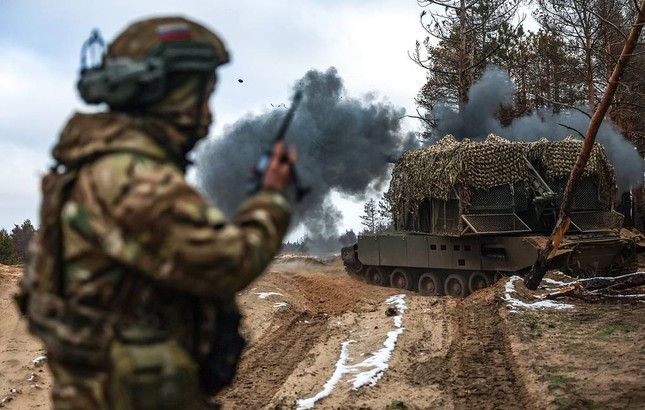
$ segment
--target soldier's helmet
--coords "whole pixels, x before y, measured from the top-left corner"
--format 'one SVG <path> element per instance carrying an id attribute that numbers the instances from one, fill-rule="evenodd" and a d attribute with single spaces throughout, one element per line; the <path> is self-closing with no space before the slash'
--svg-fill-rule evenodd
<path id="1" fill-rule="evenodd" d="M 93 43 L 104 43 L 96 33 L 84 44 L 81 60 L 81 74 L 77 85 L 81 96 L 87 103 L 94 104 L 106 103 L 112 110 L 134 111 L 164 116 L 183 126 L 190 126 L 191 119 L 210 123 L 210 114 L 203 115 L 201 106 L 213 91 L 216 80 L 215 69 L 229 61 L 229 55 L 221 39 L 204 26 L 182 17 L 162 17 L 147 19 L 133 23 L 117 36 L 95 66 L 89 66 L 85 60 Z"/>

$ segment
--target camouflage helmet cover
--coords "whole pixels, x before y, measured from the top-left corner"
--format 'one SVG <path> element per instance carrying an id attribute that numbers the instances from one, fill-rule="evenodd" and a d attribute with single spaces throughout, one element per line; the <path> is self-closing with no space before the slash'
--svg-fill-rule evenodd
<path id="1" fill-rule="evenodd" d="M 195 22 L 182 17 L 175 16 L 151 18 L 135 22 L 129 26 L 109 45 L 105 58 L 106 63 L 123 59 L 135 61 L 144 61 L 152 57 L 160 57 L 166 61 L 169 71 L 175 72 L 180 81 L 176 81 L 172 87 L 166 89 L 160 99 L 139 105 L 141 111 L 166 118 L 170 122 L 183 129 L 193 129 L 195 134 L 191 136 L 192 142 L 186 148 L 190 148 L 196 139 L 204 138 L 213 119 L 210 111 L 200 107 L 206 103 L 215 86 L 216 80 L 214 69 L 218 66 L 229 62 L 229 55 L 222 40 L 210 30 Z"/>
<path id="2" fill-rule="evenodd" d="M 215 79 L 215 68 L 229 61 L 229 56 L 220 38 L 205 27 L 182 17 L 159 17 L 139 21 L 132 24 L 113 41 L 99 66 L 87 66 L 86 57 L 91 55 L 91 46 L 96 44 L 102 47 L 103 43 L 96 29 L 82 47 L 81 73 L 77 86 L 82 98 L 90 104 L 107 103 L 112 109 L 139 109 L 151 106 L 173 93 L 182 80 L 198 77 L 202 78 L 201 85 L 192 90 L 199 95 L 206 95 L 212 92 L 212 84 L 207 88 L 203 84 L 206 79 Z M 186 94 L 186 86 L 182 91 Z"/>
<path id="3" fill-rule="evenodd" d="M 144 59 L 152 49 L 165 42 L 187 40 L 210 45 L 214 48 L 218 61 L 217 66 L 229 62 L 229 55 L 221 39 L 211 31 L 199 24 L 182 17 L 160 17 L 146 19 L 133 23 L 128 27 L 110 44 L 106 56 L 106 60 L 122 57 L 127 57 L 137 61 Z"/>

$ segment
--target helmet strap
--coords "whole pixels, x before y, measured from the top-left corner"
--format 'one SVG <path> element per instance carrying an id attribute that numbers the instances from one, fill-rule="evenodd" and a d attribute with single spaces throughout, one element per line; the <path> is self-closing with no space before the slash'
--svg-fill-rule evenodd
<path id="1" fill-rule="evenodd" d="M 202 107 L 205 101 L 206 97 L 206 88 L 208 84 L 208 73 L 201 71 L 197 91 L 195 123 L 191 134 L 193 134 L 188 137 L 191 139 L 190 143 L 195 144 L 200 137 L 198 134 L 201 127 Z"/>

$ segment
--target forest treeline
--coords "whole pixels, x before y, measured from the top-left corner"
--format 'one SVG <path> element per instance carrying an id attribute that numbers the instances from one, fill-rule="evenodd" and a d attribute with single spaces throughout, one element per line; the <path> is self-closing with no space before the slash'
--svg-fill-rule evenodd
<path id="1" fill-rule="evenodd" d="M 27 219 L 20 225 L 14 225 L 14 228 L 9 233 L 5 228 L 0 229 L 0 264 L 10 265 L 15 264 L 20 264 L 25 262 L 30 241 L 36 232 L 36 230 L 29 219 Z"/>
<path id="2" fill-rule="evenodd" d="M 0 231 L 0 264 L 9 265 L 23 264 L 26 260 L 30 241 L 37 232 L 31 221 L 28 219 L 19 225 L 14 225 L 14 227 L 10 232 L 3 228 Z M 282 252 L 308 253 L 319 246 L 314 239 L 305 236 L 295 241 L 282 243 Z M 358 238 L 356 234 L 351 228 L 338 236 L 334 242 L 330 245 L 330 249 L 337 250 L 342 246 L 346 246 L 354 244 Z M 366 224 L 366 231 L 370 230 Z"/>

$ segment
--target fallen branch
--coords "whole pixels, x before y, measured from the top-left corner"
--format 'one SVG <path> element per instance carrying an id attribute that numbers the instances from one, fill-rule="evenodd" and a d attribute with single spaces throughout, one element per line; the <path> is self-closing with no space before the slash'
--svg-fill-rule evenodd
<path id="1" fill-rule="evenodd" d="M 550 293 L 545 296 L 546 299 L 554 299 L 562 297 L 580 297 L 581 293 L 586 292 L 582 285 L 576 282 L 572 286 L 568 286 L 564 288 L 562 288 L 556 292 Z"/>
<path id="2" fill-rule="evenodd" d="M 645 295 L 629 295 L 617 293 L 617 291 L 645 285 L 645 272 L 639 272 L 617 277 L 603 277 L 584 279 L 575 282 L 570 286 L 563 288 L 558 291 L 546 295 L 545 299 L 554 299 L 562 297 L 570 297 L 582 299 L 589 301 L 595 301 L 605 298 L 627 298 L 631 300 L 645 300 Z"/>
<path id="3" fill-rule="evenodd" d="M 585 279 L 578 280 L 586 290 L 591 290 L 605 289 L 610 290 L 620 290 L 645 285 L 645 272 L 638 272 L 616 277 L 601 277 Z"/>

